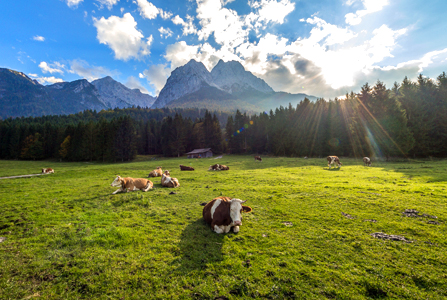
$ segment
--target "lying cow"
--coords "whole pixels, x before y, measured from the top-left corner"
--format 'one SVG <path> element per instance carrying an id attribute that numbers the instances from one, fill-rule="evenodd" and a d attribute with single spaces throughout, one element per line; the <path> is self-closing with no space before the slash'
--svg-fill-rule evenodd
<path id="1" fill-rule="evenodd" d="M 43 168 L 42 170 L 42 174 L 45 174 L 54 173 L 54 170 L 51 168 Z"/>
<path id="2" fill-rule="evenodd" d="M 127 177 L 123 178 L 119 176 L 117 176 L 113 182 L 112 181 L 111 186 L 115 186 L 116 187 L 120 186 L 120 188 L 111 194 L 115 194 L 119 192 L 127 192 L 129 191 L 142 190 L 144 193 L 153 187 L 153 183 L 151 181 L 144 178 L 135 178 Z"/>
<path id="3" fill-rule="evenodd" d="M 331 168 L 332 164 L 336 165 L 340 168 L 342 164 L 337 156 L 328 156 L 327 158 L 329 170 Z"/>
<path id="4" fill-rule="evenodd" d="M 229 170 L 229 167 L 225 165 L 217 164 L 213 164 L 215 165 L 211 165 L 209 168 L 209 170 L 216 170 L 218 171 L 223 170 Z"/>
<path id="5" fill-rule="evenodd" d="M 181 165 L 179 165 L 181 171 L 194 171 L 194 168 L 192 167 Z"/>
<path id="6" fill-rule="evenodd" d="M 363 160 L 365 166 L 372 166 L 372 163 L 370 158 L 368 157 L 364 157 Z"/>
<path id="7" fill-rule="evenodd" d="M 157 167 L 157 168 L 149 173 L 148 177 L 161 177 L 163 173 L 162 169 L 161 167 Z"/>
<path id="8" fill-rule="evenodd" d="M 247 213 L 252 211 L 252 207 L 245 206 L 241 205 L 246 202 L 239 199 L 221 196 L 214 199 L 205 205 L 203 212 L 203 217 L 205 221 L 209 224 L 214 232 L 219 233 L 228 233 L 232 228 L 235 233 L 239 232 L 239 228 L 242 224 L 242 217 L 241 215 L 242 211 L 247 212 Z"/>
<path id="9" fill-rule="evenodd" d="M 259 156 L 254 156 L 255 161 L 262 161 L 262 158 Z"/>
<path id="10" fill-rule="evenodd" d="M 181 186 L 180 185 L 177 178 L 172 178 L 166 175 L 167 174 L 162 174 L 162 176 L 161 183 L 163 187 L 169 187 L 173 188 Z"/>

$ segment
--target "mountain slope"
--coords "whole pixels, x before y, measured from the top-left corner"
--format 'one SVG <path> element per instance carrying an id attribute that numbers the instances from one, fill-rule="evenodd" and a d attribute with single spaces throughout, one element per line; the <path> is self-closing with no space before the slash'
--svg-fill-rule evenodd
<path id="1" fill-rule="evenodd" d="M 93 80 L 95 81 L 90 82 L 95 86 L 99 93 L 99 99 L 103 102 L 106 107 L 111 108 L 125 108 L 134 106 L 147 107 L 151 107 L 154 102 L 155 102 L 155 98 L 149 95 L 141 93 L 139 89 L 130 89 L 118 82 L 113 79 L 109 76 L 101 79 Z"/>

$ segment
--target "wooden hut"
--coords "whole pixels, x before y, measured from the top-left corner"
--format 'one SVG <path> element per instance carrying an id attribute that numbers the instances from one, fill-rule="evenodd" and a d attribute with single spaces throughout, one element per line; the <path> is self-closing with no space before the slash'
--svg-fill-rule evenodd
<path id="1" fill-rule="evenodd" d="M 211 148 L 205 148 L 203 149 L 196 149 L 190 152 L 186 153 L 188 158 L 205 158 L 212 157 L 213 155 Z"/>

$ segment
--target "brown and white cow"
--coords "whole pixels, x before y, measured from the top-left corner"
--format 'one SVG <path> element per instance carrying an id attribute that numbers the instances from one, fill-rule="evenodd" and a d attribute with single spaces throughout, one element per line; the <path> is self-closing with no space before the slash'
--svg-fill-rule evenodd
<path id="1" fill-rule="evenodd" d="M 337 156 L 328 156 L 327 158 L 329 170 L 331 168 L 332 164 L 336 165 L 340 168 L 342 164 Z"/>
<path id="2" fill-rule="evenodd" d="M 180 185 L 177 178 L 172 178 L 164 174 L 162 174 L 162 176 L 161 183 L 163 187 L 169 187 L 173 188 L 181 186 Z"/>
<path id="3" fill-rule="evenodd" d="M 219 233 L 227 233 L 233 228 L 234 233 L 239 232 L 239 228 L 242 224 L 242 211 L 247 213 L 252 211 L 252 207 L 241 205 L 246 202 L 239 199 L 221 196 L 214 199 L 205 205 L 203 209 L 203 217 L 205 221 L 209 224 L 214 232 Z"/>
<path id="4" fill-rule="evenodd" d="M 262 158 L 259 156 L 254 156 L 255 161 L 261 161 L 262 163 Z"/>
<path id="5" fill-rule="evenodd" d="M 54 170 L 51 168 L 43 168 L 42 170 L 42 174 L 47 174 L 54 173 Z"/>
<path id="6" fill-rule="evenodd" d="M 181 171 L 194 171 L 194 168 L 192 167 L 181 165 L 179 165 Z"/>
<path id="7" fill-rule="evenodd" d="M 154 170 L 149 173 L 148 177 L 161 177 L 163 173 L 162 169 L 160 166 L 158 167 Z"/>
<path id="8" fill-rule="evenodd" d="M 144 178 L 135 178 L 127 177 L 123 178 L 119 176 L 117 176 L 113 182 L 112 181 L 111 186 L 120 187 L 120 188 L 111 194 L 115 194 L 119 192 L 127 192 L 129 191 L 142 190 L 144 193 L 153 187 L 153 183 L 151 181 Z"/>
<path id="9" fill-rule="evenodd" d="M 209 170 L 216 170 L 218 171 L 223 170 L 229 170 L 229 167 L 225 165 L 217 164 L 213 164 L 215 165 L 211 165 L 209 168 Z"/>
<path id="10" fill-rule="evenodd" d="M 364 157 L 363 160 L 365 166 L 372 166 L 372 163 L 370 158 L 368 157 Z"/>

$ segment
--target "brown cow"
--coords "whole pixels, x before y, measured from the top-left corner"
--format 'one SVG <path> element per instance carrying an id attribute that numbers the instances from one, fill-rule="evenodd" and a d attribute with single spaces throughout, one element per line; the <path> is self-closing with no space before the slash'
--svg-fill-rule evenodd
<path id="1" fill-rule="evenodd" d="M 262 158 L 259 156 L 254 156 L 255 161 L 261 161 L 262 163 Z"/>
<path id="2" fill-rule="evenodd" d="M 370 158 L 368 157 L 364 157 L 363 160 L 365 166 L 372 166 L 372 163 Z"/>
<path id="3" fill-rule="evenodd" d="M 209 170 L 218 170 L 216 171 L 225 170 L 229 170 L 229 167 L 225 165 L 217 164 L 213 165 L 212 164 L 209 168 Z"/>
<path id="4" fill-rule="evenodd" d="M 153 187 L 153 183 L 151 181 L 144 178 L 133 178 L 129 177 L 123 178 L 119 176 L 117 176 L 113 182 L 112 181 L 111 186 L 116 186 L 114 187 L 120 186 L 120 188 L 111 194 L 115 194 L 119 192 L 127 192 L 129 191 L 142 190 L 144 193 Z"/>
<path id="5" fill-rule="evenodd" d="M 241 223 L 242 217 L 241 215 L 242 211 L 247 212 L 247 213 L 252 211 L 252 207 L 241 205 L 246 202 L 239 199 L 221 196 L 214 199 L 205 205 L 203 212 L 203 217 L 205 221 L 209 224 L 214 232 L 219 233 L 228 233 L 232 228 L 235 233 L 239 231 L 239 227 L 243 224 Z"/>
<path id="6" fill-rule="evenodd" d="M 172 178 L 164 174 L 162 174 L 162 176 L 161 183 L 163 187 L 169 187 L 173 188 L 181 186 L 180 185 L 177 178 Z"/>
<path id="7" fill-rule="evenodd" d="M 340 168 L 342 164 L 337 156 L 328 156 L 327 158 L 329 170 L 331 168 L 332 164 L 336 165 Z"/>
<path id="8" fill-rule="evenodd" d="M 179 165 L 181 171 L 194 171 L 194 168 L 192 167 L 181 165 Z"/>
<path id="9" fill-rule="evenodd" d="M 54 173 L 54 170 L 51 168 L 43 168 L 42 170 L 42 174 L 47 174 Z"/>
<path id="10" fill-rule="evenodd" d="M 160 166 L 158 167 L 154 170 L 149 173 L 148 177 L 161 177 L 163 173 L 162 169 Z"/>

